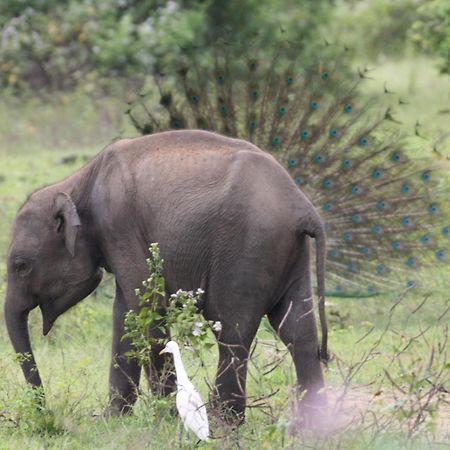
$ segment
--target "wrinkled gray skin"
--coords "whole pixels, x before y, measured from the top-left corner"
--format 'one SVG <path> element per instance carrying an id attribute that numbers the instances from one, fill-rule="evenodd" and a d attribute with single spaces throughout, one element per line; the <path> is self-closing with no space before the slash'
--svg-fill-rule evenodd
<path id="1" fill-rule="evenodd" d="M 223 327 L 218 337 L 220 353 L 216 383 L 219 399 L 243 417 L 245 402 L 246 358 L 261 319 L 265 314 L 293 355 L 300 387 L 308 391 L 303 401 L 307 405 L 323 403 L 317 392 L 324 384 L 318 353 L 318 341 L 313 309 L 310 275 L 310 236 L 323 237 L 323 228 L 317 213 L 286 172 L 272 157 L 249 143 L 202 131 L 174 131 L 139 138 L 116 141 L 68 179 L 34 192 L 20 210 L 15 221 L 8 259 L 8 284 L 5 312 L 7 326 L 15 351 L 32 356 L 21 364 L 26 379 L 32 386 L 42 386 L 30 345 L 27 321 L 29 311 L 39 305 L 43 318 L 43 332 L 47 335 L 58 316 L 83 299 L 97 287 L 102 277 L 102 267 L 115 275 L 116 295 L 113 308 L 113 337 L 110 376 L 110 407 L 112 412 L 127 413 L 135 401 L 141 368 L 123 355 L 130 349 L 130 342 L 122 340 L 124 312 L 139 309 L 135 291 L 148 276 L 146 264 L 149 244 L 158 241 L 164 261 L 168 294 L 180 289 L 191 290 L 201 288 L 205 291 L 202 309 L 207 319 L 221 322 Z M 158 355 L 160 348 L 155 348 L 152 357 L 153 366 L 145 371 L 154 387 L 165 358 Z M 173 389 L 173 380 L 169 379 L 162 390 L 166 393 Z"/>

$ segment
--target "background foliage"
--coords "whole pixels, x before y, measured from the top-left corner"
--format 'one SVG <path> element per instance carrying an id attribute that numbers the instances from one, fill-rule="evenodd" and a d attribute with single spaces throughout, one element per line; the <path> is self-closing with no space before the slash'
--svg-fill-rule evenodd
<path id="1" fill-rule="evenodd" d="M 448 73 L 450 61 L 450 4 L 445 0 L 358 0 L 307 0 L 300 2 L 292 0 L 179 0 L 18 0 L 0 3 L 0 25 L 1 29 L 0 52 L 1 83 L 17 93 L 27 92 L 27 89 L 65 90 L 80 86 L 87 92 L 98 91 L 103 93 L 112 89 L 139 85 L 158 61 L 177 57 L 177 49 L 190 45 L 203 45 L 227 31 L 237 40 L 247 40 L 255 33 L 261 34 L 271 41 L 280 29 L 287 30 L 307 57 L 316 51 L 318 43 L 326 39 L 332 41 L 337 40 L 355 49 L 355 53 L 375 60 L 381 56 L 401 56 L 407 51 L 428 54 L 437 59 L 443 71 Z"/>
<path id="2" fill-rule="evenodd" d="M 295 28 L 295 35 L 305 43 L 313 40 L 315 32 L 326 23 L 330 8 L 330 0 L 306 1 L 299 4 L 293 0 L 284 1 L 274 0 L 233 0 L 225 2 L 214 0 L 197 1 L 191 0 L 98 0 L 63 0 L 25 0 L 17 2 L 4 1 L 0 7 L 0 25 L 3 29 L 0 47 L 0 61 L 3 85 L 13 88 L 15 92 L 20 92 L 29 87 L 35 89 L 66 90 L 82 84 L 84 90 L 91 91 L 96 88 L 103 92 L 118 84 L 131 85 L 141 82 L 157 60 L 177 57 L 176 50 L 190 44 L 210 41 L 226 30 L 236 38 L 245 39 L 255 32 L 261 32 L 270 39 L 277 27 Z"/>

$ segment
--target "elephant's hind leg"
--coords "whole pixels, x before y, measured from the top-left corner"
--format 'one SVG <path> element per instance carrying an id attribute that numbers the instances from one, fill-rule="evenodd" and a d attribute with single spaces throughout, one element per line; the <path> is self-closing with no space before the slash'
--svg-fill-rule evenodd
<path id="1" fill-rule="evenodd" d="M 299 391 L 302 397 L 301 404 L 307 421 L 317 415 L 325 404 L 325 396 L 321 390 L 324 386 L 324 380 L 318 351 L 319 347 L 316 324 L 314 313 L 314 306 L 310 284 L 309 266 L 298 280 L 294 282 L 285 295 L 268 315 L 270 323 L 289 350 L 293 358 L 298 380 Z"/>
<path id="2" fill-rule="evenodd" d="M 204 314 L 207 319 L 221 322 L 222 327 L 217 337 L 219 353 L 218 367 L 215 383 L 216 394 L 213 398 L 213 404 L 218 407 L 217 413 L 224 419 L 231 423 L 242 423 L 245 417 L 246 397 L 246 382 L 249 351 L 261 320 L 264 314 L 264 306 L 261 297 L 261 292 L 249 285 L 247 272 L 242 269 L 237 271 L 234 267 L 226 274 L 226 270 L 221 270 L 219 275 L 220 283 L 214 284 L 209 290 L 209 300 Z"/>
<path id="3" fill-rule="evenodd" d="M 256 324 L 245 324 L 241 323 L 229 324 L 224 324 L 218 343 L 219 347 L 219 360 L 216 378 L 216 389 L 220 402 L 221 416 L 229 422 L 235 422 L 239 423 L 243 422 L 245 416 L 246 398 L 246 383 L 249 352 L 250 347 L 256 333 L 259 324 L 259 320 Z"/>

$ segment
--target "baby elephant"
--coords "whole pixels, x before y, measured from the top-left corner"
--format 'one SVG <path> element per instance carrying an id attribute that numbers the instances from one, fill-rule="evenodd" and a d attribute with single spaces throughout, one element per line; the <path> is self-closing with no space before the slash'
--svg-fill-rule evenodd
<path id="1" fill-rule="evenodd" d="M 323 223 L 313 206 L 273 157 L 247 142 L 204 131 L 183 130 L 118 141 L 106 148 L 82 168 L 64 180 L 34 192 L 20 210 L 15 220 L 8 258 L 8 282 L 5 315 L 8 331 L 16 353 L 29 354 L 21 363 L 26 380 L 34 386 L 42 386 L 31 348 L 27 324 L 29 311 L 39 305 L 43 318 L 43 333 L 47 335 L 58 316 L 89 295 L 100 283 L 103 269 L 115 275 L 116 293 L 113 309 L 113 338 L 110 377 L 110 411 L 120 413 L 127 413 L 135 402 L 141 369 L 137 363 L 125 356 L 132 343 L 123 339 L 125 312 L 140 309 L 135 291 L 148 276 L 146 262 L 149 244 L 157 241 L 165 262 L 166 290 L 169 295 L 180 289 L 205 291 L 203 313 L 206 319 L 221 322 L 222 328 L 218 335 L 219 357 L 216 385 L 219 401 L 242 420 L 246 401 L 245 388 L 249 348 L 263 316 L 267 314 L 270 322 L 292 354 L 301 390 L 306 391 L 302 401 L 307 410 L 324 403 L 319 391 L 324 387 L 313 308 L 310 269 L 310 237 L 315 237 L 320 312 L 323 326 L 321 356 L 326 357 L 326 328 L 324 312 L 324 283 L 325 235 Z M 154 387 L 164 364 L 164 357 L 159 355 L 161 348 L 154 348 L 146 372 Z M 168 394 L 174 387 L 173 379 L 165 381 L 163 391 Z"/>

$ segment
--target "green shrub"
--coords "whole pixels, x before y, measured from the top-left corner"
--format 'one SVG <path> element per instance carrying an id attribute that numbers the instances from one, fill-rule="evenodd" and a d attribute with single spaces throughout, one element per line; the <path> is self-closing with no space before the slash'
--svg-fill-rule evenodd
<path id="1" fill-rule="evenodd" d="M 200 288 L 196 292 L 179 290 L 167 298 L 165 291 L 165 280 L 163 276 L 163 267 L 164 261 L 161 257 L 158 243 L 152 243 L 149 248 L 151 257 L 147 259 L 148 270 L 150 275 L 148 279 L 143 281 L 144 290 L 136 289 L 136 294 L 139 298 L 140 308 L 139 312 L 129 311 L 125 318 L 125 327 L 126 333 L 122 338 L 131 339 L 135 348 L 126 355 L 131 358 L 135 358 L 142 364 L 148 363 L 151 347 L 155 345 L 162 345 L 166 344 L 166 339 L 158 337 L 157 331 L 164 333 L 170 330 L 172 338 L 182 345 L 192 346 L 197 351 L 204 347 L 208 348 L 214 345 L 213 332 L 219 332 L 221 328 L 221 323 L 205 320 L 198 308 L 203 292 Z"/>
<path id="2" fill-rule="evenodd" d="M 439 67 L 443 73 L 450 73 L 450 3 L 446 0 L 431 0 L 423 4 L 418 10 L 418 17 L 413 26 L 411 35 L 414 42 L 423 50 L 439 59 Z"/>

